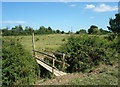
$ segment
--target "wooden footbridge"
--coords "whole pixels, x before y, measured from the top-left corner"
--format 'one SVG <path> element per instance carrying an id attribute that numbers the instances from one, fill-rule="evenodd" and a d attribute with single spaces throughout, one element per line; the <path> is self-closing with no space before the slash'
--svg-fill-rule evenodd
<path id="1" fill-rule="evenodd" d="M 39 64 L 46 69 L 51 72 L 55 75 L 58 76 L 62 76 L 68 74 L 64 72 L 64 68 L 65 66 L 69 67 L 70 65 L 66 63 L 65 62 L 65 57 L 71 58 L 70 57 L 70 56 L 66 54 L 55 52 L 49 50 L 43 49 L 42 48 L 42 52 L 35 50 L 34 41 L 34 33 L 33 36 L 33 58 L 35 58 L 38 64 Z M 58 70 L 55 66 L 55 62 L 61 63 L 63 66 L 62 67 L 62 71 Z M 63 61 L 59 61 L 54 55 L 56 54 L 63 57 Z M 51 60 L 52 60 L 52 65 L 51 65 L 45 61 L 45 58 L 47 58 Z M 46 52 L 48 53 L 45 53 Z M 49 53 L 51 54 L 48 54 Z"/>

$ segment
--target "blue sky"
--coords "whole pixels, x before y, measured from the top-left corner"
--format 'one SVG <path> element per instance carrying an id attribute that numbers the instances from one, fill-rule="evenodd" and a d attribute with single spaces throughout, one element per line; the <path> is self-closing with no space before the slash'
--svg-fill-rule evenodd
<path id="1" fill-rule="evenodd" d="M 23 28 L 26 26 L 29 26 L 33 28 L 33 29 L 37 29 L 41 26 L 50 27 L 55 30 L 58 29 L 66 31 L 66 32 L 72 29 L 73 32 L 77 31 L 81 29 L 85 29 L 88 30 L 88 29 L 91 25 L 95 25 L 106 30 L 107 30 L 107 26 L 109 25 L 109 18 L 114 18 L 116 13 L 118 13 L 118 3 L 116 2 L 68 2 L 70 3 L 66 2 L 2 2 L 2 28 L 4 28 L 7 26 L 11 28 L 20 24 L 24 27 Z"/>

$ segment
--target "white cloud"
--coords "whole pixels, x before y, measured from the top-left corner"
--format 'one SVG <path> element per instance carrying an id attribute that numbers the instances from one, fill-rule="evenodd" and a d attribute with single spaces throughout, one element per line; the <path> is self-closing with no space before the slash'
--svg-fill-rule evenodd
<path id="1" fill-rule="evenodd" d="M 111 7 L 111 6 L 103 4 L 100 4 L 100 5 L 93 9 L 93 11 L 98 12 L 104 12 L 113 11 L 117 11 L 118 9 L 118 7 L 116 6 Z"/>
<path id="2" fill-rule="evenodd" d="M 77 5 L 74 4 L 72 4 L 68 6 L 72 7 L 75 7 Z"/>
<path id="3" fill-rule="evenodd" d="M 95 7 L 95 5 L 91 5 L 93 4 L 89 5 L 86 5 L 86 9 L 96 8 Z"/>
<path id="4" fill-rule="evenodd" d="M 86 5 L 85 9 L 86 8 L 87 9 L 91 9 L 96 12 L 104 12 L 117 11 L 118 10 L 118 6 L 112 6 L 104 4 L 99 4 L 101 5 L 97 6 L 90 4 L 92 5 Z"/>
<path id="5" fill-rule="evenodd" d="M 90 19 L 94 19 L 96 17 L 90 17 Z"/>
<path id="6" fill-rule="evenodd" d="M 1 22 L 0 23 L 27 23 L 24 21 L 3 21 Z"/>

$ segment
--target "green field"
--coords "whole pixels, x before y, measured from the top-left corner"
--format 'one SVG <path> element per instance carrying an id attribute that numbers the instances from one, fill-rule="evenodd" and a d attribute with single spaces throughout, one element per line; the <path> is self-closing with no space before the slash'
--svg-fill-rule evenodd
<path id="1" fill-rule="evenodd" d="M 70 34 L 51 34 L 47 35 L 35 35 L 34 37 L 35 45 L 35 49 L 41 51 L 43 49 L 54 50 L 55 51 L 61 46 L 67 42 L 68 37 L 70 37 Z M 26 51 L 27 51 L 32 55 L 33 46 L 32 41 L 32 35 L 28 36 L 3 36 L 3 38 L 15 38 L 19 40 L 20 40 L 21 43 Z M 105 35 L 100 35 L 100 37 L 103 37 L 107 35 Z M 81 35 L 77 34 L 79 35 L 74 35 L 77 36 L 81 36 L 84 34 Z M 91 36 L 95 36 L 93 35 L 88 35 Z"/>
<path id="2" fill-rule="evenodd" d="M 47 49 L 56 51 L 57 49 L 58 48 L 63 44 L 67 42 L 67 38 L 71 35 L 65 34 L 52 34 L 48 35 L 35 35 L 34 39 L 35 43 L 35 49 L 41 51 L 43 49 Z M 19 40 L 20 40 L 21 43 L 26 51 L 27 51 L 32 55 L 33 46 L 32 48 L 33 44 L 32 43 L 32 35 L 30 36 L 5 36 L 2 38 L 15 38 Z"/>

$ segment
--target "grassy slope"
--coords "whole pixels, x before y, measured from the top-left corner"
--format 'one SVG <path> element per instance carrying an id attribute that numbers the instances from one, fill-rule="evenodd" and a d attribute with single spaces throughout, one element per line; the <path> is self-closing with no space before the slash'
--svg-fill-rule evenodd
<path id="1" fill-rule="evenodd" d="M 93 71 L 88 73 L 89 72 L 83 73 L 74 73 L 59 77 L 57 77 L 52 79 L 46 80 L 48 81 L 40 80 L 42 81 L 37 81 L 36 85 L 118 85 L 118 63 L 114 64 L 113 66 L 107 65 L 102 65 L 98 67 L 94 70 Z"/>
<path id="2" fill-rule="evenodd" d="M 118 65 L 116 66 L 117 65 L 111 66 L 103 65 L 105 66 L 103 66 L 97 69 L 99 70 L 97 71 L 94 72 L 94 71 L 91 73 L 87 73 L 87 75 L 83 77 L 81 76 L 82 77 L 77 77 L 73 79 L 72 80 L 65 83 L 66 86 L 66 84 L 69 85 L 67 84 L 72 85 L 118 85 Z"/>

